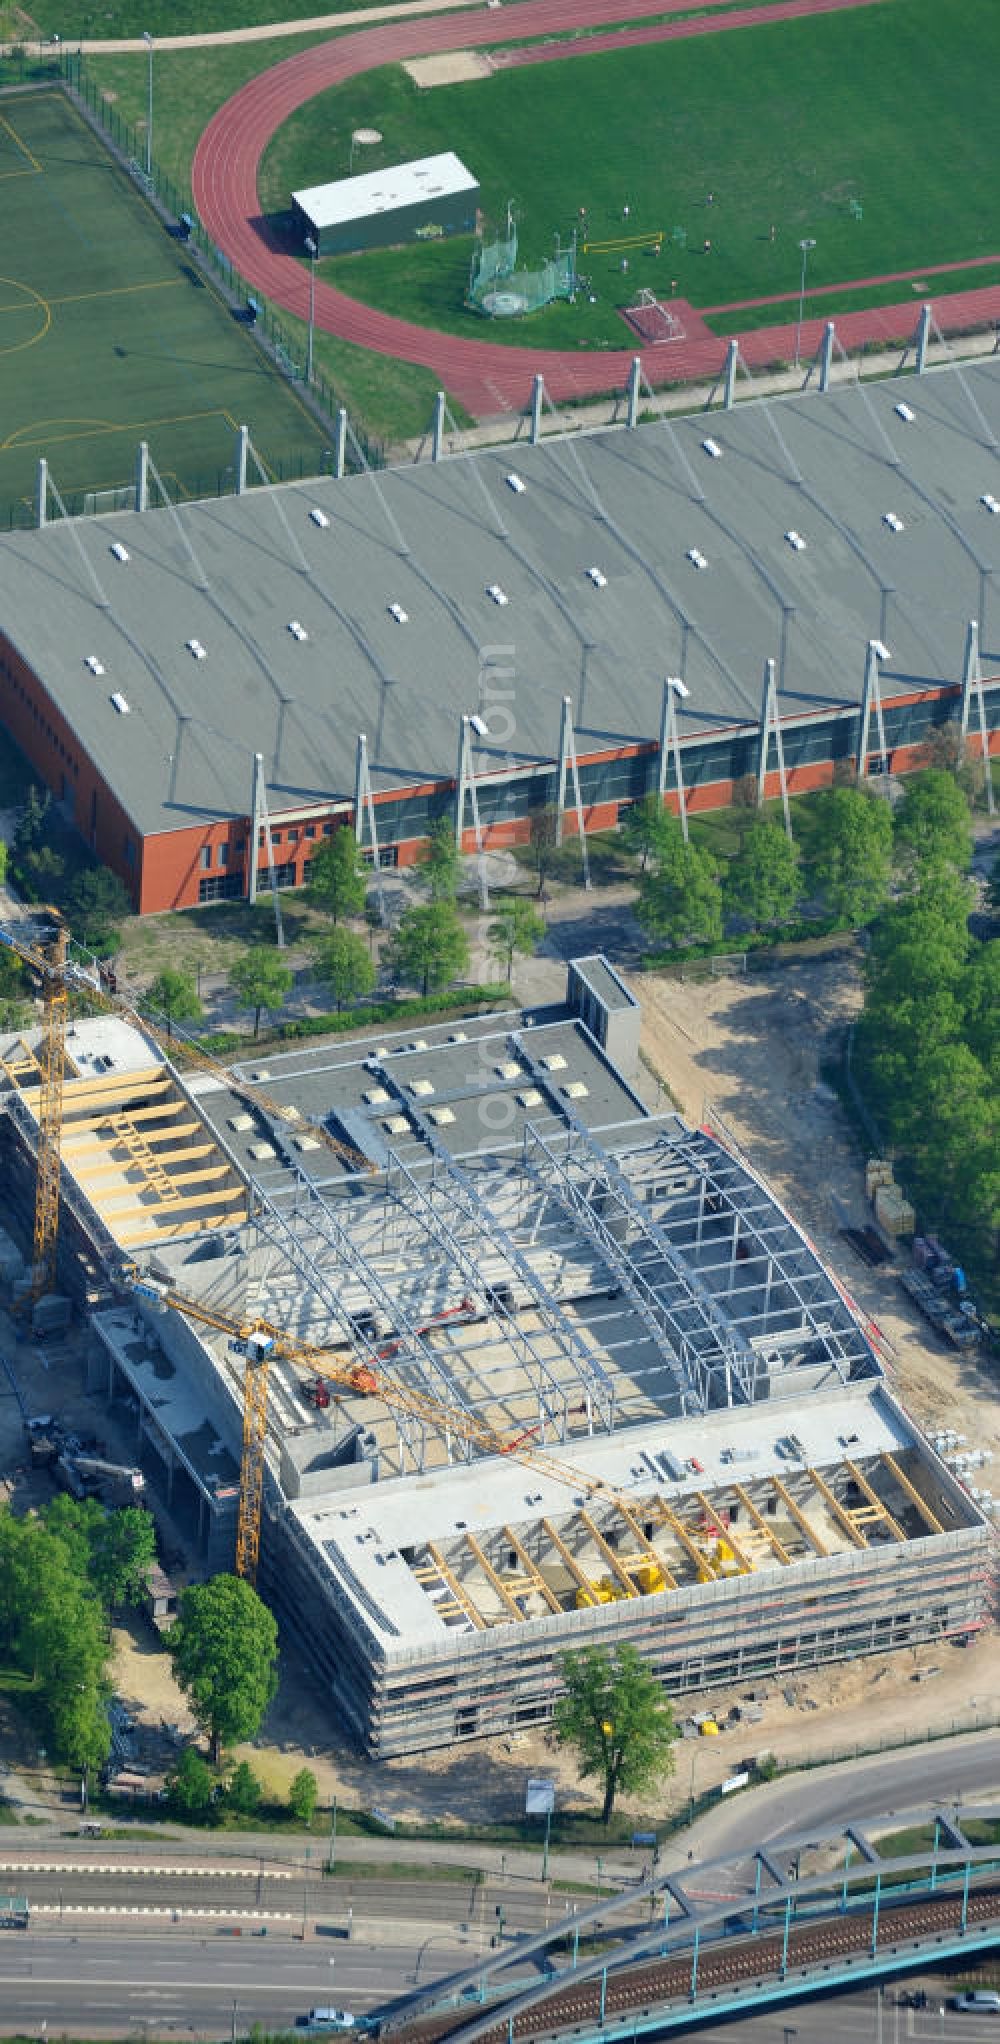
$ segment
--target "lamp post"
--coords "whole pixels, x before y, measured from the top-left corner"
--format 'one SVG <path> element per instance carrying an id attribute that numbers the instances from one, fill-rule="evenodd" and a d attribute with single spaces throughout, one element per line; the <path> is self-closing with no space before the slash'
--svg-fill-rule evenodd
<path id="1" fill-rule="evenodd" d="M 151 178 L 152 172 L 153 106 L 153 61 L 154 39 L 151 33 L 143 32 L 143 38 L 147 52 L 147 121 L 146 144 L 146 176 Z"/>
<path id="2" fill-rule="evenodd" d="M 807 266 L 809 254 L 817 246 L 814 238 L 802 238 L 799 243 L 802 258 L 801 267 L 798 318 L 796 332 L 795 367 L 799 367 L 800 361 L 801 341 Z"/>
<path id="3" fill-rule="evenodd" d="M 310 281 L 308 334 L 306 376 L 307 385 L 311 385 L 313 378 L 313 354 L 315 303 L 315 265 L 319 250 L 317 241 L 311 236 L 306 235 L 304 244 L 309 258 L 309 271 Z"/>

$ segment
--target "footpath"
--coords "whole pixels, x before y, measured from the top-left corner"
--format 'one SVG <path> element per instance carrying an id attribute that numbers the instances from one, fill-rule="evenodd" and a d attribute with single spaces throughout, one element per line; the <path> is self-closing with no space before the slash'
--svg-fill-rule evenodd
<path id="1" fill-rule="evenodd" d="M 674 1872 L 730 1855 L 744 1857 L 754 1844 L 781 1835 L 835 1829 L 860 1805 L 873 1817 L 886 1813 L 902 1823 L 907 1813 L 937 1800 L 966 1811 L 1000 1796 L 1000 1733 L 992 1729 L 780 1777 L 719 1804 L 662 1844 L 657 1859 L 663 1871 Z M 31 1820 L 30 1834 L 19 1828 L 6 1829 L 0 1855 L 7 1866 L 70 1858 L 105 1867 L 142 1860 L 164 1867 L 197 1864 L 207 1871 L 287 1869 L 322 1871 L 330 1861 L 331 1839 L 325 1828 L 299 1833 L 216 1833 L 165 1821 L 162 1841 L 150 1837 L 149 1823 L 119 1828 L 121 1836 L 98 1841 L 78 1836 L 68 1806 L 37 1798 L 25 1783 L 8 1774 L 3 1786 Z M 542 1884 L 545 1872 L 542 1839 L 532 1848 L 444 1838 L 366 1837 L 340 1834 L 335 1842 L 334 1870 L 391 1878 L 401 1867 L 418 1868 L 427 1880 L 461 1867 L 496 1882 Z M 650 1847 L 612 1846 L 549 1850 L 547 1878 L 607 1892 L 636 1885 L 650 1871 Z M 651 1832 L 656 1818 L 642 1820 Z"/>

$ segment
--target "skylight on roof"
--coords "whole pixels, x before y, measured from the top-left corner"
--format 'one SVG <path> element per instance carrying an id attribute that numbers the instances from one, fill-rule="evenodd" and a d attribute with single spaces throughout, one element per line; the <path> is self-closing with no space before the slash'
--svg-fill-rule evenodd
<path id="1" fill-rule="evenodd" d="M 686 557 L 691 564 L 700 570 L 707 569 L 708 564 L 707 559 L 701 551 L 695 547 L 691 547 L 686 552 Z"/>
<path id="2" fill-rule="evenodd" d="M 95 676 L 103 676 L 106 669 L 96 654 L 90 654 L 85 657 L 84 664 L 87 669 Z"/>
<path id="3" fill-rule="evenodd" d="M 128 550 L 123 543 L 119 541 L 114 541 L 110 547 L 110 551 L 113 557 L 121 563 L 127 563 L 130 559 L 130 555 Z"/>
<path id="4" fill-rule="evenodd" d="M 586 571 L 587 577 L 597 589 L 603 589 L 607 584 L 607 577 L 599 567 L 595 566 L 591 566 Z"/>
<path id="5" fill-rule="evenodd" d="M 522 477 L 515 472 L 511 472 L 506 475 L 506 483 L 513 493 L 517 494 L 521 494 L 525 492 L 526 486 Z"/>
<path id="6" fill-rule="evenodd" d="M 110 700 L 117 713 L 121 715 L 126 715 L 130 713 L 130 706 L 124 695 L 120 692 L 116 692 L 111 695 Z"/>
<path id="7" fill-rule="evenodd" d="M 330 521 L 326 513 L 321 508 L 313 506 L 309 512 L 309 519 L 319 528 L 324 529 L 329 526 Z"/>
<path id="8" fill-rule="evenodd" d="M 399 602 L 394 601 L 388 605 L 388 613 L 398 624 L 402 625 L 408 623 L 408 614 Z"/>
<path id="9" fill-rule="evenodd" d="M 199 661 L 204 660 L 207 656 L 207 652 L 203 644 L 199 639 L 192 637 L 185 642 L 187 650 L 191 653 L 194 658 Z"/>
<path id="10" fill-rule="evenodd" d="M 904 401 L 900 400 L 894 406 L 894 410 L 896 414 L 903 422 L 908 423 L 914 422 L 916 415 L 913 409 Z"/>
<path id="11" fill-rule="evenodd" d="M 297 642 L 306 642 L 308 639 L 308 633 L 299 620 L 293 619 L 289 621 L 287 628 L 289 632 Z"/>
<path id="12" fill-rule="evenodd" d="M 895 534 L 902 533 L 905 528 L 902 520 L 894 511 L 888 511 L 883 514 L 882 521 L 889 530 Z"/>
<path id="13" fill-rule="evenodd" d="M 784 535 L 785 540 L 794 551 L 801 551 L 806 549 L 806 542 L 800 533 L 795 528 L 789 528 Z"/>
<path id="14" fill-rule="evenodd" d="M 501 586 L 497 582 L 487 586 L 486 593 L 498 607 L 504 607 L 509 603 L 509 598 Z"/>
<path id="15" fill-rule="evenodd" d="M 1000 515 L 1000 501 L 989 493 L 983 493 L 980 498 L 980 504 L 985 508 L 993 515 Z"/>
<path id="16" fill-rule="evenodd" d="M 714 438 L 706 437 L 702 442 L 702 447 L 705 453 L 712 459 L 718 459 L 722 457 L 722 449 L 720 445 Z"/>
<path id="17" fill-rule="evenodd" d="M 468 720 L 470 727 L 478 737 L 484 738 L 489 735 L 489 728 L 485 719 L 479 713 L 470 715 Z"/>

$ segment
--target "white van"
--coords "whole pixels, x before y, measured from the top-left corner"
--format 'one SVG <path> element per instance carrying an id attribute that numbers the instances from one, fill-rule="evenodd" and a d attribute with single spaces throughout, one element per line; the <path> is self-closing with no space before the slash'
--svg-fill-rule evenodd
<path id="1" fill-rule="evenodd" d="M 356 2025 L 356 2017 L 348 2010 L 325 2007 L 318 2007 L 310 2010 L 306 2018 L 306 2026 L 310 2029 L 326 2031 L 344 2032 L 352 2030 Z"/>

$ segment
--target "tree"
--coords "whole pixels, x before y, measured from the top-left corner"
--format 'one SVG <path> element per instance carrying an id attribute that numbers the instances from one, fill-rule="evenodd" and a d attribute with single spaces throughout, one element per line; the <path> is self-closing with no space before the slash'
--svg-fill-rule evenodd
<path id="1" fill-rule="evenodd" d="M 696 846 L 682 843 L 677 847 L 670 847 L 657 872 L 647 872 L 641 877 L 636 913 L 643 927 L 654 937 L 677 947 L 689 944 L 712 945 L 722 941 L 722 898 L 718 883 L 718 869 L 710 854 Z"/>
<path id="2" fill-rule="evenodd" d="M 80 871 L 72 881 L 66 894 L 66 911 L 76 937 L 89 950 L 99 957 L 109 957 L 120 947 L 120 925 L 132 914 L 132 902 L 127 890 L 117 875 L 103 866 Z"/>
<path id="3" fill-rule="evenodd" d="M 405 910 L 389 947 L 390 966 L 405 984 L 420 986 L 423 995 L 439 991 L 466 969 L 470 956 L 468 939 L 452 902 L 438 901 Z"/>
<path id="4" fill-rule="evenodd" d="M 299 1823 L 311 1828 L 317 1805 L 318 1795 L 318 1785 L 314 1773 L 307 1768 L 302 1768 L 296 1775 L 290 1785 L 288 1797 L 290 1811 Z"/>
<path id="5" fill-rule="evenodd" d="M 986 888 L 986 896 L 988 904 L 994 913 L 1000 913 L 1000 855 L 998 855 L 992 865 Z"/>
<path id="6" fill-rule="evenodd" d="M 236 1766 L 226 1788 L 226 1803 L 237 1813 L 249 1816 L 254 1814 L 260 1806 L 263 1791 L 261 1782 L 245 1759 Z"/>
<path id="7" fill-rule="evenodd" d="M 207 1762 L 193 1745 L 183 1749 L 173 1769 L 166 1776 L 167 1793 L 171 1808 L 180 1815 L 190 1817 L 204 1816 L 212 1808 L 215 1788 L 212 1772 Z"/>
<path id="8" fill-rule="evenodd" d="M 46 1506 L 43 1517 L 46 1529 L 57 1535 L 71 1555 L 77 1573 L 88 1580 L 106 1609 L 139 1602 L 148 1585 L 149 1572 L 156 1558 L 155 1527 L 151 1514 L 141 1507 L 127 1507 L 109 1512 L 94 1499 L 79 1500 L 63 1493 Z"/>
<path id="9" fill-rule="evenodd" d="M 657 858 L 669 832 L 669 821 L 677 821 L 658 796 L 650 795 L 630 806 L 622 828 L 622 836 L 629 852 L 639 860 L 641 872 L 645 872 L 651 858 Z"/>
<path id="10" fill-rule="evenodd" d="M 104 1612 L 87 1574 L 88 1527 L 101 1507 L 85 1507 L 82 1522 L 67 1521 L 63 1531 L 34 1516 L 16 1521 L 9 1511 L 0 1512 L 0 1633 L 5 1661 L 33 1680 L 35 1707 L 55 1759 L 86 1772 L 103 1764 L 111 1744 L 106 1707 L 109 1648 Z"/>
<path id="11" fill-rule="evenodd" d="M 911 868 L 926 865 L 948 865 L 962 872 L 968 871 L 972 854 L 972 825 L 968 802 L 952 774 L 940 769 L 933 769 L 910 778 L 894 819 L 894 841 L 897 852 Z"/>
<path id="12" fill-rule="evenodd" d="M 814 834 L 808 863 L 810 878 L 832 919 L 844 927 L 857 928 L 875 916 L 888 898 L 891 873 L 892 814 L 886 801 L 861 789 L 845 787 L 825 791 L 816 798 L 813 810 Z"/>
<path id="13" fill-rule="evenodd" d="M 347 929 L 334 928 L 329 934 L 317 941 L 314 947 L 314 956 L 317 975 L 333 994 L 338 1014 L 346 1004 L 371 992 L 376 980 L 375 964 L 363 938 Z"/>
<path id="14" fill-rule="evenodd" d="M 51 814 L 51 793 L 32 785 L 16 826 L 12 842 L 10 863 L 12 875 L 28 898 L 35 901 L 51 901 L 60 890 L 64 874 L 64 860 L 46 840 Z"/>
<path id="15" fill-rule="evenodd" d="M 610 1651 L 595 1646 L 562 1657 L 561 1672 L 566 1694 L 555 1707 L 554 1726 L 558 1742 L 576 1749 L 580 1775 L 601 1779 L 604 1788 L 603 1821 L 609 1823 L 617 1792 L 636 1793 L 652 1787 L 674 1771 L 673 1745 L 677 1735 L 672 1711 L 655 1677 L 632 1646 L 624 1644 Z"/>
<path id="16" fill-rule="evenodd" d="M 498 906 L 495 917 L 488 927 L 488 939 L 493 952 L 505 970 L 508 983 L 512 980 L 513 957 L 515 952 L 527 956 L 533 955 L 546 935 L 544 920 L 529 902 L 519 897 L 512 898 Z"/>
<path id="17" fill-rule="evenodd" d="M 995 939 L 975 947 L 960 989 L 964 1012 L 966 1039 L 986 1071 L 992 1073 L 996 1083 L 1000 1083 L 1000 940 Z"/>
<path id="18" fill-rule="evenodd" d="M 32 784 L 29 788 L 26 800 L 16 825 L 13 838 L 13 849 L 17 857 L 41 844 L 49 816 L 52 798 L 49 790 Z"/>
<path id="19" fill-rule="evenodd" d="M 102 1522 L 92 1545 L 91 1576 L 102 1600 L 108 1608 L 139 1604 L 148 1589 L 150 1574 L 156 1560 L 156 1538 L 154 1521 L 150 1513 L 141 1507 L 128 1506 L 102 1515 Z"/>
<path id="20" fill-rule="evenodd" d="M 318 844 L 310 859 L 307 870 L 306 893 L 311 904 L 326 913 L 335 925 L 343 920 L 360 915 L 364 908 L 368 883 L 352 828 L 344 826 L 334 831 L 330 838 Z"/>
<path id="21" fill-rule="evenodd" d="M 794 913 L 800 892 L 799 851 L 779 822 L 769 816 L 758 816 L 745 832 L 739 852 L 727 868 L 723 884 L 725 906 L 732 912 L 751 917 L 758 925 L 774 925 L 788 921 Z"/>
<path id="22" fill-rule="evenodd" d="M 549 805 L 532 811 L 529 826 L 529 847 L 530 861 L 537 880 L 537 897 L 541 899 L 545 891 L 546 881 L 557 863 L 559 850 L 559 819 L 557 809 Z"/>
<path id="23" fill-rule="evenodd" d="M 188 1696 L 196 1720 L 209 1737 L 212 1762 L 218 1762 L 223 1745 L 254 1737 L 276 1689 L 277 1628 L 273 1616 L 246 1580 L 222 1573 L 201 1585 L 191 1585 L 180 1594 L 178 1618 L 167 1639 L 177 1681 Z"/>
<path id="24" fill-rule="evenodd" d="M 420 862 L 428 880 L 431 899 L 435 901 L 454 901 L 457 894 L 461 868 L 461 854 L 455 840 L 454 823 L 446 816 L 441 816 L 430 828 L 425 846 L 421 854 Z"/>
<path id="25" fill-rule="evenodd" d="M 228 976 L 228 983 L 241 1008 L 254 1010 L 254 1038 L 258 1038 L 261 1014 L 264 1009 L 275 1011 L 281 1008 L 293 984 L 294 974 L 275 948 L 262 946 L 249 951 L 233 965 Z"/>
<path id="26" fill-rule="evenodd" d="M 143 1006 L 166 1017 L 168 1037 L 172 1036 L 172 1026 L 175 1021 L 196 1021 L 202 1019 L 203 1011 L 194 979 L 189 973 L 173 968 L 166 968 L 150 983 L 143 1000 Z"/>

